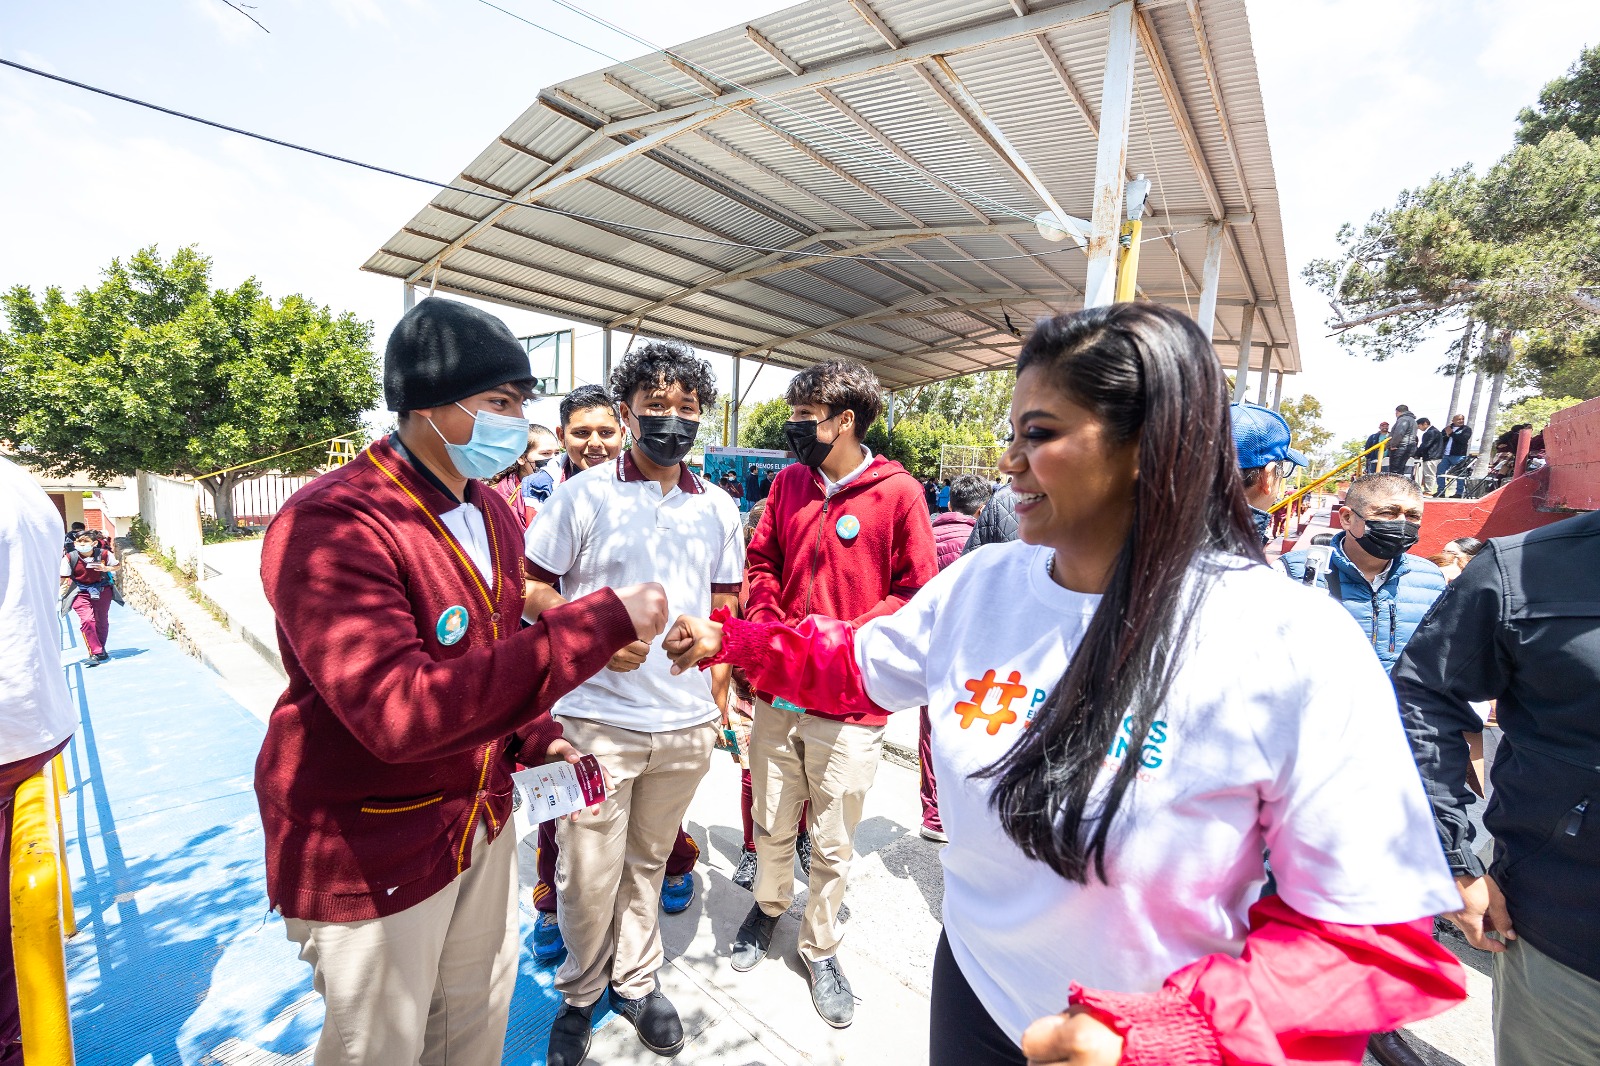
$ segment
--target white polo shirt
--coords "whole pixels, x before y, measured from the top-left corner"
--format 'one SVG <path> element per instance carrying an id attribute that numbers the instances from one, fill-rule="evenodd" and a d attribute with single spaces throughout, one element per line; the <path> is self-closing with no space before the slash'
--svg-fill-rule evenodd
<path id="1" fill-rule="evenodd" d="M 707 492 L 707 484 L 682 466 L 678 483 L 664 495 L 657 483 L 643 476 L 627 451 L 611 463 L 598 464 L 559 484 L 527 531 L 525 542 L 530 577 L 559 585 L 562 595 L 570 601 L 605 587 L 617 588 L 649 581 L 659 582 L 666 590 L 669 620 L 685 613 L 703 618 L 710 613 L 712 593 L 738 593 L 743 579 L 744 547 L 738 504 L 723 491 Z M 675 677 L 658 638 L 643 666 L 625 673 L 604 669 L 557 703 L 554 713 L 644 732 L 667 731 L 702 724 L 717 717 L 708 672 L 692 670 Z"/>

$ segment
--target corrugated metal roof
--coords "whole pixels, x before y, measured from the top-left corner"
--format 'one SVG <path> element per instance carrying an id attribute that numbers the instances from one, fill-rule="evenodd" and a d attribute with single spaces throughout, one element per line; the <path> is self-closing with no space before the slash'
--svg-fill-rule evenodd
<path id="1" fill-rule="evenodd" d="M 867 361 L 892 389 L 1010 363 L 1029 319 L 1080 307 L 1087 263 L 1073 244 L 1044 242 L 1030 222 L 1046 206 L 984 135 L 977 118 L 992 120 L 1067 212 L 1090 216 L 1110 0 L 812 0 L 682 45 L 549 87 L 364 265 L 365 270 L 580 321 L 666 336 L 792 368 L 843 355 Z M 1300 371 L 1278 198 L 1244 0 L 1139 0 L 1128 167 L 1153 181 L 1138 280 L 1148 297 L 1193 310 L 1199 302 L 1208 219 L 1228 217 L 1215 336 L 1223 363 L 1234 365 L 1247 307 L 1256 306 L 1254 365 Z M 963 87 L 984 113 L 973 116 L 959 100 Z"/>

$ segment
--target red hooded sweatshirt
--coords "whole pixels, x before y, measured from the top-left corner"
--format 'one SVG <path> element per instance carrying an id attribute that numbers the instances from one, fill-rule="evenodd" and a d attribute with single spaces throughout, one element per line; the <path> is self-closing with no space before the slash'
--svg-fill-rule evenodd
<path id="1" fill-rule="evenodd" d="M 748 602 L 744 614 L 750 621 L 794 623 L 813 613 L 857 624 L 896 611 L 938 572 L 933 534 L 921 484 L 898 463 L 875 455 L 866 470 L 828 499 L 820 474 L 799 463 L 786 467 L 773 480 L 764 513 L 747 549 Z M 884 725 L 887 714 L 812 708 L 813 715 L 869 726 Z"/>

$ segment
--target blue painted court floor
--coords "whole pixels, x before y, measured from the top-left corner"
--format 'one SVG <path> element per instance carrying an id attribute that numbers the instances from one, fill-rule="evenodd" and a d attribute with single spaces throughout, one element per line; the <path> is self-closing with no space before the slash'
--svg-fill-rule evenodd
<path id="1" fill-rule="evenodd" d="M 263 870 L 263 838 L 253 787 L 253 766 L 265 728 L 223 691 L 216 676 L 153 629 L 144 616 L 114 604 L 108 645 L 111 661 L 90 669 L 75 624 L 63 623 L 64 671 L 81 720 L 66 757 L 70 794 L 62 799 L 78 933 L 66 944 L 72 1021 L 79 1066 L 266 1066 L 307 1063 L 322 1020 L 322 1004 L 311 988 L 311 973 L 267 906 Z M 509 1066 L 542 1065 L 549 1024 L 560 1001 L 552 989 L 553 969 L 535 965 L 528 949 L 532 915 L 525 907 L 521 961 L 503 1062 Z"/>

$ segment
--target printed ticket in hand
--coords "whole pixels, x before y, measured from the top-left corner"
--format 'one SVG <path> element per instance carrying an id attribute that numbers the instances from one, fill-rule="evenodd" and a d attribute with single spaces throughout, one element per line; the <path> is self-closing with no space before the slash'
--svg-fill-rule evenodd
<path id="1" fill-rule="evenodd" d="M 604 779 L 597 759 L 592 755 L 586 755 L 576 763 L 557 762 L 526 769 L 511 775 L 516 788 L 514 809 L 519 818 L 532 825 L 570 814 L 599 803 L 605 799 Z"/>

